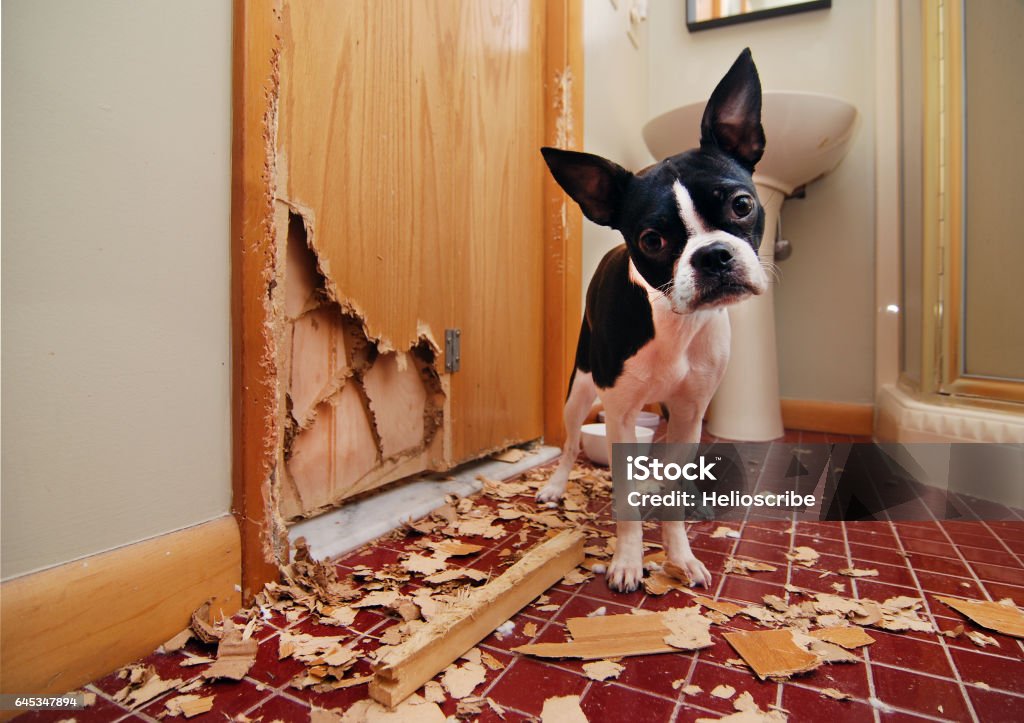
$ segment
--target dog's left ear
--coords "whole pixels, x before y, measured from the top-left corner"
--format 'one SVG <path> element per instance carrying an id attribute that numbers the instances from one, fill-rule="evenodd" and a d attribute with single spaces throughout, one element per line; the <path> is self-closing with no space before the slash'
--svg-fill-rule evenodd
<path id="1" fill-rule="evenodd" d="M 751 171 L 764 153 L 765 137 L 761 122 L 761 109 L 762 101 L 760 80 L 749 48 L 745 48 L 713 92 L 704 112 L 701 125 L 701 146 L 714 145 Z"/>

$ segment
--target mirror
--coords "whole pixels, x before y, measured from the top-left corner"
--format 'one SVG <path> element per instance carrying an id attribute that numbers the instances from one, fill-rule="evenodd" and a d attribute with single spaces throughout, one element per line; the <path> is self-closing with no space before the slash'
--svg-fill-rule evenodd
<path id="1" fill-rule="evenodd" d="M 692 32 L 728 25 L 812 10 L 831 8 L 831 0 L 687 0 L 687 28 Z"/>

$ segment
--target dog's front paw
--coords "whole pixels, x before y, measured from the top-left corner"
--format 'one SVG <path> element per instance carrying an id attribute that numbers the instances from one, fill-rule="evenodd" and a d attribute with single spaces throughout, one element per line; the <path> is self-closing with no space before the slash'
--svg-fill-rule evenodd
<path id="1" fill-rule="evenodd" d="M 693 555 L 680 557 L 678 561 L 674 560 L 672 562 L 684 571 L 689 579 L 691 586 L 701 585 L 706 588 L 710 588 L 712 578 L 710 573 L 702 562 L 694 556 Z"/>
<path id="2" fill-rule="evenodd" d="M 539 490 L 536 495 L 536 501 L 539 503 L 557 503 L 564 495 L 567 483 L 551 480 Z"/>
<path id="3" fill-rule="evenodd" d="M 626 593 L 635 591 L 640 586 L 643 576 L 643 565 L 641 560 L 625 562 L 621 556 L 615 555 L 606 573 L 606 580 L 610 589 L 619 592 Z"/>

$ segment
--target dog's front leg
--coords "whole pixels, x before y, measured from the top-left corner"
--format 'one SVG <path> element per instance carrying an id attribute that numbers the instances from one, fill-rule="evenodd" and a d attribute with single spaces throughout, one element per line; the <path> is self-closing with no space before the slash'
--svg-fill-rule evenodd
<path id="1" fill-rule="evenodd" d="M 642 521 L 616 521 L 616 528 L 617 541 L 614 556 L 606 574 L 607 583 L 610 588 L 619 592 L 632 592 L 638 588 L 643 578 L 643 558 Z"/>
<path id="2" fill-rule="evenodd" d="M 702 420 L 713 392 L 717 387 L 725 368 L 726 355 L 720 349 L 718 354 L 708 354 L 708 362 L 703 373 L 696 373 L 668 404 L 670 412 L 667 433 L 667 442 L 696 444 L 700 441 Z M 684 521 L 662 521 L 662 533 L 667 559 L 685 571 L 692 585 L 702 585 L 707 588 L 711 586 L 711 576 L 705 565 L 692 553 Z M 719 348 L 724 344 L 726 351 L 729 340 L 729 331 L 727 325 L 724 330 L 719 330 L 715 338 L 719 340 Z"/>
<path id="3" fill-rule="evenodd" d="M 701 585 L 707 588 L 711 586 L 711 576 L 705 565 L 693 555 L 688 539 L 684 521 L 662 521 L 662 528 L 663 541 L 666 549 L 667 558 L 686 572 L 692 586 Z"/>
<path id="4" fill-rule="evenodd" d="M 616 549 L 606 575 L 607 583 L 611 589 L 621 592 L 632 592 L 638 588 L 643 579 L 643 556 L 642 523 L 638 521 L 621 521 L 616 522 Z M 635 420 L 638 409 L 625 414 L 617 413 L 606 405 L 606 417 L 609 445 L 622 442 L 636 443 Z"/>

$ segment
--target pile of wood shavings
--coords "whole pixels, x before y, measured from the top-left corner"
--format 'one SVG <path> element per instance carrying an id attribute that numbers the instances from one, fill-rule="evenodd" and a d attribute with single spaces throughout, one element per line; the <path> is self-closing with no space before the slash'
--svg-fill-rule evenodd
<path id="1" fill-rule="evenodd" d="M 353 673 L 359 660 L 372 664 L 434 617 L 455 606 L 470 587 L 487 582 L 488 574 L 460 564 L 485 549 L 485 545 L 464 540 L 471 537 L 487 541 L 507 537 L 505 523 L 519 519 L 520 531 L 499 554 L 502 568 L 513 565 L 538 539 L 560 529 L 583 527 L 608 540 L 612 533 L 592 527 L 597 515 L 587 509 L 590 502 L 611 496 L 610 473 L 581 467 L 573 472 L 564 504 L 555 508 L 539 508 L 534 500 L 535 491 L 547 481 L 548 473 L 534 470 L 512 481 L 501 482 L 481 477 L 483 492 L 471 498 L 448 497 L 445 504 L 422 520 L 407 523 L 384 539 L 400 545 L 404 551 L 397 563 L 374 568 L 359 566 L 342 578 L 334 565 L 313 559 L 303 540 L 296 542 L 293 561 L 282 568 L 280 581 L 266 584 L 252 605 L 231 619 L 212 619 L 209 603 L 194 612 L 190 626 L 163 645 L 160 652 L 176 653 L 193 641 L 205 655 L 190 651 L 180 662 L 181 667 L 208 666 L 194 679 L 185 669 L 181 677 L 161 678 L 152 666 L 132 665 L 118 672 L 126 685 L 113 697 L 133 710 L 174 689 L 178 694 L 167 699 L 164 715 L 190 718 L 212 709 L 215 696 L 207 683 L 212 680 L 241 680 L 253 665 L 258 648 L 254 634 L 279 613 L 289 625 L 308 615 L 318 624 L 339 628 L 336 636 L 313 635 L 285 630 L 278 635 L 278 658 L 294 658 L 306 667 L 288 684 L 322 693 L 368 682 L 372 676 Z M 423 689 L 424 696 L 413 696 L 390 714 L 408 713 L 410 720 L 445 720 L 437 704 L 449 699 L 457 701 L 457 717 L 470 720 L 487 708 L 501 716 L 504 710 L 493 701 L 473 695 L 487 669 L 499 670 L 504 664 L 485 651 L 475 647 Z M 360 610 L 372 608 L 397 620 L 380 636 L 383 645 L 367 656 L 353 646 L 360 634 L 352 627 Z M 334 711 L 313 710 L 313 721 L 361 721 L 382 713 L 379 705 L 367 699 L 340 716 Z M 593 575 L 586 569 L 573 572 L 566 584 L 583 583 Z M 615 546 L 611 542 L 591 551 L 596 559 L 609 557 Z M 544 595 L 534 603 L 541 612 L 556 608 Z M 410 581 L 421 585 L 408 595 L 401 591 Z"/>
<path id="2" fill-rule="evenodd" d="M 501 567 L 511 566 L 542 537 L 567 528 L 584 528 L 591 536 L 584 563 L 563 579 L 562 584 L 580 584 L 600 573 L 615 551 L 615 538 L 608 525 L 590 510 L 600 509 L 611 496 L 610 472 L 580 465 L 573 471 L 563 504 L 538 508 L 533 495 L 547 481 L 551 470 L 534 470 L 506 483 L 480 477 L 484 490 L 472 498 L 447 498 L 446 503 L 422 520 L 407 522 L 384 539 L 402 552 L 397 562 L 373 568 L 358 565 L 343 579 L 332 564 L 315 561 L 301 540 L 296 546 L 295 561 L 283 569 L 281 582 L 268 584 L 251 607 L 233 620 L 209 621 L 209 609 L 197 611 L 190 628 L 164 645 L 169 653 L 193 638 L 218 648 L 216 658 L 191 657 L 181 664 L 214 663 L 191 684 L 179 679 L 161 680 L 152 669 L 133 665 L 122 671 L 127 682 L 118 699 L 135 708 L 173 688 L 180 694 L 167 701 L 167 714 L 189 717 L 211 709 L 213 698 L 200 690 L 218 665 L 228 680 L 245 675 L 248 652 L 256 653 L 252 635 L 277 612 L 290 624 L 309 614 L 318 623 L 339 628 L 338 636 L 316 636 L 284 632 L 279 637 L 279 656 L 295 658 L 306 666 L 289 684 L 322 692 L 367 683 L 372 676 L 355 674 L 356 663 L 373 664 L 437 616 L 452 610 L 471 587 L 486 583 L 490 575 L 464 564 L 489 546 L 488 541 L 508 537 L 506 524 L 517 520 L 521 528 L 498 553 Z M 658 545 L 647 541 L 645 588 L 648 595 L 687 594 L 705 610 L 706 623 L 725 627 L 735 615 L 745 616 L 763 627 L 788 634 L 785 647 L 801 669 L 782 674 L 762 667 L 773 662 L 756 634 L 748 635 L 740 646 L 753 658 L 733 661 L 735 666 L 779 681 L 825 664 L 859 662 L 861 658 L 849 652 L 874 642 L 863 630 L 871 626 L 890 631 L 935 631 L 921 615 L 922 600 L 897 596 L 881 602 L 806 591 L 788 584 L 785 597 L 766 595 L 761 604 L 738 605 L 701 596 L 691 590 L 680 569 L 667 562 Z M 488 671 L 501 669 L 503 663 L 476 646 L 391 712 L 389 720 L 446 720 L 440 705 L 454 700 L 458 718 L 470 720 L 489 710 L 503 718 L 502 706 L 476 694 Z M 371 608 L 396 620 L 379 636 L 383 645 L 368 655 L 352 646 L 359 633 L 352 628 L 359 611 Z M 362 700 L 343 713 L 313 709 L 312 721 L 370 721 L 387 710 L 371 700 Z M 747 692 L 736 698 L 736 712 L 720 720 L 783 722 L 786 712 L 748 705 Z M 619 657 L 590 664 L 584 671 L 594 681 L 615 679 L 625 668 Z M 747 575 L 776 570 L 766 563 L 728 558 L 725 573 Z M 585 720 L 577 699 L 552 701 L 550 714 Z M 811 547 L 791 549 L 789 560 L 807 567 L 816 566 L 819 556 Z M 559 609 L 544 595 L 532 604 L 541 613 Z M 850 568 L 836 571 L 848 577 L 874 576 L 877 572 Z M 712 536 L 738 538 L 739 531 L 719 526 Z M 993 638 L 979 634 L 969 637 L 980 646 L 995 643 Z M 849 696 L 832 688 L 822 694 L 841 701 Z M 689 697 L 702 693 L 697 685 L 683 688 Z M 944 634 L 964 634 L 961 628 Z M 409 582 L 419 586 L 407 593 Z"/>

